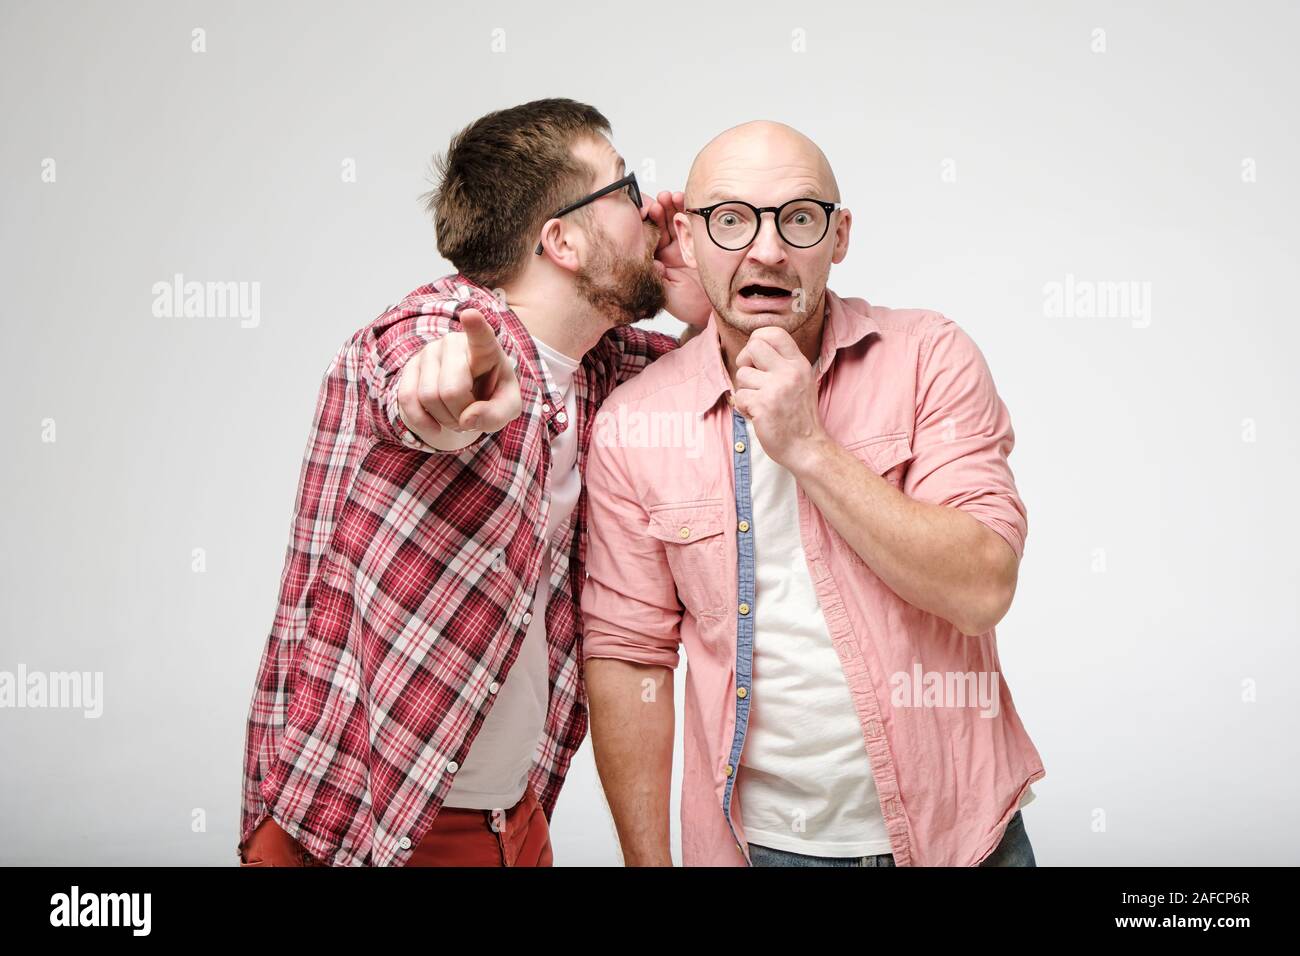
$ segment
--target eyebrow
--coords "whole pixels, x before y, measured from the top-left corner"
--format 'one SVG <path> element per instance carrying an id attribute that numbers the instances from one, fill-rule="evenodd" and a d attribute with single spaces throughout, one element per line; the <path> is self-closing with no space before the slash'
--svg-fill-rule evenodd
<path id="1" fill-rule="evenodd" d="M 706 194 L 706 200 L 699 205 L 708 206 L 723 202 L 733 201 L 739 198 L 733 195 L 723 195 L 716 189 Z M 792 201 L 798 199 L 820 199 L 819 194 L 820 190 L 812 186 L 807 186 L 802 191 L 785 201 Z"/>

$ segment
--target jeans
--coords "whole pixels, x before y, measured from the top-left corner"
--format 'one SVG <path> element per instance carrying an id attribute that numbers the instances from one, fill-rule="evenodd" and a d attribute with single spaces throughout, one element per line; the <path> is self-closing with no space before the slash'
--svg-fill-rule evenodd
<path id="1" fill-rule="evenodd" d="M 750 843 L 749 847 L 751 860 L 754 866 L 812 867 L 819 866 L 846 867 L 894 867 L 895 863 L 891 853 L 860 857 L 820 857 L 800 854 L 761 846 Z M 1021 811 L 1017 810 L 1007 825 L 1003 838 L 997 847 L 979 866 L 992 867 L 1020 866 L 1031 867 L 1036 866 L 1034 855 L 1025 827 Z"/>

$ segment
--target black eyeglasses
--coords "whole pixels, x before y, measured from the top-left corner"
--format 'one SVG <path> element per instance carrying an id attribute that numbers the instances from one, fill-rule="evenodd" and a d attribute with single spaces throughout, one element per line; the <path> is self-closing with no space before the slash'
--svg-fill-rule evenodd
<path id="1" fill-rule="evenodd" d="M 558 218 L 583 206 L 620 189 L 626 189 L 628 197 L 639 211 L 642 207 L 642 199 L 635 173 L 632 172 L 615 182 L 570 204 L 563 207 L 554 213 L 550 218 Z M 543 244 L 539 241 L 535 249 L 535 255 L 541 255 L 543 251 Z"/>
<path id="2" fill-rule="evenodd" d="M 684 211 L 704 217 L 710 238 L 719 247 L 729 251 L 737 251 L 750 245 L 759 234 L 762 213 L 772 212 L 778 234 L 787 244 L 799 248 L 808 248 L 816 245 L 827 235 L 831 213 L 840 207 L 840 203 L 804 198 L 789 200 L 779 206 L 759 207 L 740 200 L 732 200 Z"/>

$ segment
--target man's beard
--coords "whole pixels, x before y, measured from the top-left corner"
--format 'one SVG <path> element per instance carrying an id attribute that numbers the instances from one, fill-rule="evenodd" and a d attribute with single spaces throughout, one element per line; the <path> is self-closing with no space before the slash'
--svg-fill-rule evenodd
<path id="1" fill-rule="evenodd" d="M 665 305 L 665 293 L 661 282 L 654 268 L 652 256 L 648 254 L 646 258 L 619 257 L 614 252 L 611 244 L 603 233 L 597 233 L 594 246 L 593 262 L 589 268 L 580 268 L 575 275 L 576 290 L 596 311 L 619 327 L 653 316 Z"/>

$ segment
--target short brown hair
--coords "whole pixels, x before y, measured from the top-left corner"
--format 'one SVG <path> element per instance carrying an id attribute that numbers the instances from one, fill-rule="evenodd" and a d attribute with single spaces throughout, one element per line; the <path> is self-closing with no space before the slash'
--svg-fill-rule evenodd
<path id="1" fill-rule="evenodd" d="M 570 148 L 579 137 L 610 133 L 610 123 L 596 108 L 563 97 L 539 100 L 487 114 L 454 135 L 445 154 L 433 160 L 438 185 L 423 197 L 435 223 L 438 252 L 466 276 L 484 286 L 495 287 L 514 279 L 536 244 L 538 229 L 556 210 L 591 190 L 594 171 L 574 158 Z"/>

